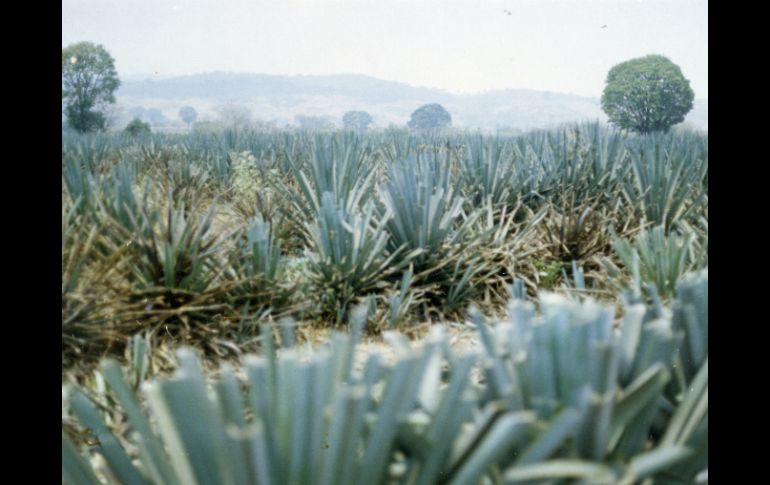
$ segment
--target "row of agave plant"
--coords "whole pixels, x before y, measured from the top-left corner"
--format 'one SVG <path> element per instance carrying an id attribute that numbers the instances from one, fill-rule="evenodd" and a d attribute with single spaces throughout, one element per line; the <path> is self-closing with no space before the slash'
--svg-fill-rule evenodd
<path id="1" fill-rule="evenodd" d="M 140 140 L 114 135 L 67 135 L 63 138 L 62 153 L 63 163 L 76 162 L 94 175 L 109 172 L 119 160 L 125 159 L 145 170 L 174 158 L 196 166 L 226 187 L 232 176 L 232 153 L 251 152 L 260 169 L 275 167 L 285 174 L 294 175 L 304 192 L 311 190 L 317 193 L 328 191 L 348 197 L 355 188 L 367 187 L 366 176 L 377 171 L 377 161 L 384 160 L 399 162 L 427 153 L 444 153 L 452 158 L 454 185 L 459 187 L 470 203 L 478 207 L 491 198 L 494 205 L 514 205 L 519 199 L 534 204 L 543 199 L 566 204 L 565 196 L 574 194 L 578 204 L 599 199 L 604 203 L 615 201 L 620 195 L 632 203 L 650 223 L 671 228 L 679 220 L 702 207 L 707 196 L 708 142 L 706 135 L 677 133 L 631 137 L 595 124 L 554 131 L 536 132 L 510 139 L 468 134 L 445 137 L 417 135 L 406 132 L 366 134 L 340 133 L 328 135 L 289 133 L 227 132 L 223 135 L 158 135 Z M 302 184 L 297 169 L 304 174 L 306 183 Z"/>
<path id="2" fill-rule="evenodd" d="M 199 134 L 179 135 L 160 134 L 140 140 L 118 135 L 77 135 L 69 133 L 63 138 L 62 151 L 63 164 L 75 162 L 92 174 L 108 174 L 119 160 L 127 160 L 147 171 L 174 158 L 208 173 L 212 179 L 226 187 L 233 175 L 232 153 L 251 153 L 259 169 L 277 168 L 284 174 L 293 175 L 306 197 L 309 190 L 319 194 L 327 190 L 346 198 L 367 185 L 366 177 L 378 171 L 377 162 L 384 160 L 398 162 L 432 152 L 442 152 L 452 158 L 454 183 L 473 206 L 481 206 L 491 198 L 494 205 L 514 206 L 520 199 L 534 205 L 545 199 L 562 206 L 599 200 L 603 203 L 616 202 L 620 195 L 633 205 L 650 224 L 673 228 L 677 221 L 707 205 L 708 139 L 704 134 L 673 132 L 666 135 L 630 136 L 595 123 L 552 131 L 534 132 L 511 139 L 461 133 L 450 137 L 420 135 L 398 131 L 368 134 L 341 133 L 322 135 L 301 132 L 293 133 L 226 132 L 222 135 Z M 298 169 L 306 177 L 303 184 Z"/>
<path id="3" fill-rule="evenodd" d="M 183 342 L 201 344 L 216 355 L 227 351 L 228 342 L 248 340 L 258 333 L 255 322 L 287 316 L 339 324 L 347 321 L 352 307 L 364 301 L 369 307 L 369 323 L 378 329 L 398 327 L 407 322 L 463 317 L 469 302 L 493 310 L 503 308 L 514 276 L 524 280 L 531 295 L 543 282 L 536 260 L 545 261 L 574 293 L 592 293 L 601 273 L 610 275 L 612 284 L 640 288 L 652 281 L 668 299 L 679 275 L 707 265 L 707 137 L 684 134 L 632 137 L 589 125 L 568 130 L 535 133 L 512 139 L 466 135 L 444 138 L 391 132 L 362 135 L 343 133 L 329 135 L 244 133 L 181 136 L 159 135 L 141 140 L 106 136 L 63 139 L 62 294 L 62 328 L 65 362 L 73 362 L 85 353 L 100 355 L 128 335 L 145 330 Z"/>
<path id="4" fill-rule="evenodd" d="M 63 388 L 63 416 L 89 432 L 90 446 L 81 450 L 62 432 L 62 483 L 251 484 L 315 483 L 324 484 L 498 484 L 507 483 L 663 484 L 708 483 L 708 271 L 704 270 L 681 278 L 671 304 L 661 304 L 654 285 L 646 285 L 654 304 L 637 301 L 630 290 L 619 326 L 614 323 L 614 308 L 589 299 L 581 302 L 552 293 L 540 295 L 539 312 L 532 303 L 517 297 L 508 303 L 507 316 L 491 324 L 476 310 L 469 311 L 483 345 L 476 351 L 456 353 L 439 326 L 419 348 L 398 332 L 387 334 L 398 354 L 391 362 L 373 353 L 359 366 L 354 355 L 366 318 L 366 306 L 351 311 L 352 335 L 335 334 L 325 348 L 308 353 L 292 344 L 292 326 L 286 322 L 280 351 L 274 344 L 272 331 L 263 326 L 263 353 L 244 358 L 238 371 L 223 365 L 215 379 L 207 380 L 192 349 L 178 350 L 179 367 L 173 376 L 143 381 L 141 350 L 137 352 L 136 367 L 126 369 L 109 359 L 99 367 L 100 391 L 90 395 L 69 386 Z"/>

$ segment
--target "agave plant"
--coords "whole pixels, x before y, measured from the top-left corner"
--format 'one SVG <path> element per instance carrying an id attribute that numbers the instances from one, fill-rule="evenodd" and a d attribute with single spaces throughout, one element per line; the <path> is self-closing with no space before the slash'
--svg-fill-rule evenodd
<path id="1" fill-rule="evenodd" d="M 494 267 L 494 257 L 482 250 L 487 246 L 501 250 L 509 241 L 510 218 L 516 214 L 507 214 L 504 208 L 496 213 L 490 202 L 486 206 L 488 227 L 480 220 L 485 211 L 480 208 L 467 213 L 464 207 L 465 200 L 458 191 L 458 182 L 451 179 L 449 155 L 431 155 L 392 165 L 389 171 L 389 179 L 381 190 L 382 205 L 380 211 L 392 213 L 386 224 L 390 236 L 389 249 L 406 248 L 401 264 L 411 259 L 415 274 L 414 286 L 425 298 L 422 307 L 423 319 L 431 314 L 440 319 L 452 314 L 463 313 L 469 300 L 484 291 L 487 282 L 500 271 Z"/>
<path id="2" fill-rule="evenodd" d="M 154 181 L 153 185 L 159 189 L 160 196 L 163 200 L 170 198 L 177 207 L 185 206 L 189 208 L 200 205 L 204 197 L 208 195 L 212 187 L 212 183 L 207 170 L 201 166 L 182 159 L 183 151 L 176 146 L 169 149 L 162 149 L 159 154 L 147 155 L 154 157 L 148 168 L 148 178 Z"/>
<path id="3" fill-rule="evenodd" d="M 618 190 L 629 170 L 628 155 L 622 135 L 618 131 L 605 132 L 596 124 L 574 126 L 571 130 L 562 132 L 562 136 L 557 138 L 555 149 L 557 154 L 555 171 L 559 178 L 561 189 L 555 193 L 554 203 L 563 203 L 561 196 L 568 194 L 578 205 L 584 201 L 599 200 L 609 204 L 616 199 Z"/>
<path id="4" fill-rule="evenodd" d="M 690 251 L 694 264 L 697 269 L 708 268 L 708 221 L 706 217 L 701 217 L 697 220 L 697 224 L 691 224 L 686 221 L 681 220 L 677 223 L 675 231 L 682 234 L 692 234 L 695 236 L 691 239 L 692 245 Z"/>
<path id="5" fill-rule="evenodd" d="M 263 178 L 272 192 L 272 202 L 267 202 L 266 206 L 272 205 L 272 214 L 264 216 L 272 220 L 281 219 L 282 240 L 286 249 L 292 251 L 306 247 L 310 238 L 306 228 L 318 216 L 323 192 L 332 192 L 337 200 L 344 200 L 348 213 L 361 208 L 373 193 L 373 182 L 376 172 L 370 165 L 370 149 L 351 133 L 347 134 L 327 136 L 318 134 L 300 133 L 290 137 L 284 134 L 283 147 L 280 156 L 286 158 L 284 163 L 274 162 L 275 167 Z"/>
<path id="6" fill-rule="evenodd" d="M 510 303 L 508 320 L 489 330 L 478 313 L 472 314 L 487 351 L 485 379 L 489 384 L 482 400 L 501 400 L 507 409 L 535 412 L 542 433 L 520 452 L 505 475 L 506 480 L 578 478 L 594 483 L 634 483 L 649 476 L 656 476 L 656 483 L 688 483 L 707 466 L 707 371 L 707 355 L 701 363 L 698 383 L 688 396 L 672 403 L 676 410 L 668 419 L 660 403 L 671 377 L 681 339 L 670 320 L 655 319 L 646 321 L 644 305 L 627 307 L 619 333 L 613 332 L 613 311 L 588 300 L 582 304 L 547 295 L 541 295 L 542 318 L 536 320 L 533 304 L 519 300 Z M 705 301 L 701 299 L 697 302 L 701 311 Z M 659 424 L 661 418 L 666 419 L 666 425 Z M 611 462 L 622 466 L 609 467 Z"/>
<path id="7" fill-rule="evenodd" d="M 73 204 L 75 209 L 82 213 L 85 213 L 92 209 L 96 204 L 98 189 L 98 185 L 93 174 L 82 166 L 78 160 L 73 158 L 66 158 L 63 163 L 62 172 L 62 181 L 69 199 Z"/>
<path id="8" fill-rule="evenodd" d="M 549 144 L 541 140 L 539 144 L 534 146 L 523 139 L 517 139 L 513 149 L 515 169 L 511 183 L 511 194 L 533 210 L 539 208 L 552 194 L 556 190 L 559 174 L 555 169 L 554 154 Z"/>
<path id="9" fill-rule="evenodd" d="M 390 238 L 388 246 L 392 252 L 404 246 L 408 252 L 419 251 L 420 255 L 415 258 L 415 271 L 422 272 L 444 259 L 454 246 L 459 246 L 470 232 L 474 219 L 480 215 L 477 211 L 467 215 L 463 209 L 464 199 L 451 179 L 448 160 L 437 157 L 423 157 L 394 164 L 390 167 L 388 180 L 380 192 L 383 202 L 382 214 L 391 214 L 386 223 Z"/>
<path id="10" fill-rule="evenodd" d="M 230 179 L 232 172 L 227 148 L 222 145 L 220 137 L 213 134 L 194 131 L 189 133 L 179 140 L 178 149 L 181 156 L 180 159 L 185 160 L 189 163 L 197 165 L 205 170 L 212 178 L 215 184 L 224 191 L 229 185 Z"/>
<path id="11" fill-rule="evenodd" d="M 509 294 L 507 288 L 513 282 L 515 275 L 520 275 L 533 265 L 531 255 L 540 251 L 542 246 L 536 230 L 547 214 L 547 207 L 543 207 L 536 213 L 520 201 L 510 210 L 505 207 L 497 211 L 489 200 L 485 205 L 478 209 L 479 215 L 474 222 L 466 253 L 471 260 L 475 260 L 479 268 L 473 282 L 478 291 L 478 296 L 474 300 L 483 299 L 484 304 L 490 304 L 494 307 L 504 306 Z"/>
<path id="12" fill-rule="evenodd" d="M 695 147 L 678 145 L 675 141 L 666 145 L 666 139 L 652 136 L 643 140 L 638 148 L 631 151 L 631 164 L 633 175 L 624 185 L 624 193 L 630 204 L 638 204 L 641 214 L 651 223 L 662 226 L 667 231 L 674 227 L 677 221 L 685 219 L 703 204 L 707 204 L 707 195 L 704 183 L 708 169 L 708 155 Z"/>
<path id="13" fill-rule="evenodd" d="M 75 162 L 82 166 L 89 172 L 98 175 L 104 175 L 112 169 L 112 162 L 120 158 L 121 141 L 108 134 L 95 133 L 85 134 L 73 134 L 62 135 L 62 161 L 67 164 Z"/>
<path id="14" fill-rule="evenodd" d="M 174 377 L 147 382 L 143 387 L 150 411 L 144 411 L 115 361 L 105 361 L 101 372 L 137 434 L 131 440 L 139 451 L 138 461 L 133 461 L 125 446 L 108 429 L 95 406 L 79 391 L 73 392 L 70 405 L 81 424 L 91 429 L 100 445 L 94 450 L 105 458 L 106 467 L 95 469 L 83 457 L 64 433 L 62 437 L 62 471 L 64 483 L 99 483 L 98 475 L 110 483 L 292 483 L 349 484 L 408 480 L 420 484 L 446 483 L 476 484 L 501 458 L 501 453 L 521 438 L 529 416 L 514 414 L 499 418 L 491 409 L 480 417 L 473 419 L 474 401 L 468 378 L 476 357 L 451 355 L 443 335 L 437 335 L 420 352 L 413 351 L 392 365 L 384 365 L 376 355 L 369 358 L 361 370 L 353 369 L 353 341 L 335 334 L 329 350 L 305 358 L 289 348 L 278 357 L 268 344 L 266 357 L 249 357 L 244 361 L 245 383 L 225 365 L 210 394 L 195 355 L 187 349 L 179 351 L 180 368 Z M 441 365 L 444 357 L 454 364 L 447 382 L 441 383 Z M 359 311 L 354 327 L 360 330 L 364 317 Z M 245 397 L 240 388 L 244 383 L 249 389 Z"/>
<path id="15" fill-rule="evenodd" d="M 287 175 L 268 163 L 259 160 L 249 152 L 230 153 L 232 170 L 230 190 L 228 191 L 230 206 L 239 215 L 247 220 L 257 217 L 269 223 L 276 238 L 287 251 L 303 245 L 304 229 L 300 227 L 299 221 L 307 219 L 308 215 L 304 213 L 301 218 L 296 212 L 296 207 L 292 206 L 291 201 L 286 199 L 286 191 L 290 189 L 284 180 Z M 279 191 L 274 188 L 278 185 L 282 185 L 285 189 Z"/>
<path id="16" fill-rule="evenodd" d="M 225 278 L 233 283 L 230 293 L 234 305 L 241 308 L 245 305 L 257 315 L 263 316 L 268 313 L 281 317 L 284 311 L 289 311 L 288 300 L 292 287 L 284 283 L 285 262 L 271 225 L 258 217 L 253 217 L 244 229 L 235 234 L 236 243 L 228 263 L 229 268 L 224 274 Z"/>
<path id="17" fill-rule="evenodd" d="M 588 182 L 589 189 L 586 194 L 586 198 L 596 197 L 609 202 L 616 197 L 618 188 L 630 170 L 628 162 L 628 151 L 626 147 L 626 136 L 621 132 L 614 129 L 608 132 L 602 125 L 598 123 L 586 124 L 581 127 L 584 137 L 588 142 L 588 148 L 582 156 L 587 160 L 588 169 L 586 178 Z"/>
<path id="18" fill-rule="evenodd" d="M 245 243 L 240 246 L 247 254 L 248 258 L 244 263 L 244 274 L 251 276 L 262 275 L 269 281 L 278 281 L 281 269 L 281 256 L 280 251 L 273 235 L 272 228 L 270 224 L 257 217 L 249 221 L 245 233 Z"/>
<path id="19" fill-rule="evenodd" d="M 568 275 L 566 270 L 562 267 L 562 287 L 566 296 L 577 301 L 582 301 L 589 296 L 597 293 L 596 281 L 592 281 L 590 289 L 586 283 L 586 277 L 584 268 L 580 266 L 575 261 L 571 261 L 570 275 Z"/>
<path id="20" fill-rule="evenodd" d="M 573 261 L 584 262 L 593 255 L 606 251 L 611 245 L 611 236 L 608 229 L 613 217 L 602 210 L 597 210 L 598 202 L 591 204 L 584 202 L 578 206 L 570 205 L 563 213 L 550 205 L 549 215 L 542 226 L 553 257 L 564 264 Z"/>
<path id="21" fill-rule="evenodd" d="M 343 338 L 335 337 L 330 351 L 303 363 L 295 352 L 284 353 L 280 359 L 249 358 L 244 364 L 249 392 L 244 400 L 238 377 L 225 366 L 210 398 L 199 364 L 190 351 L 179 352 L 180 370 L 173 378 L 148 382 L 143 388 L 149 405 L 149 415 L 144 413 L 115 361 L 106 361 L 101 371 L 138 435 L 133 444 L 140 450 L 139 461 L 134 461 L 119 440 L 110 432 L 93 404 L 82 393 L 74 392 L 69 404 L 80 422 L 92 430 L 107 466 L 95 470 L 62 433 L 62 473 L 64 483 L 100 483 L 99 477 L 110 483 L 293 483 L 347 484 L 400 481 L 409 478 L 413 483 L 431 484 L 443 479 L 451 483 L 472 484 L 484 477 L 514 439 L 520 439 L 528 416 L 511 415 L 498 420 L 490 413 L 470 423 L 473 401 L 466 393 L 473 357 L 456 357 L 456 367 L 448 382 L 440 387 L 440 348 L 435 344 L 387 368 L 376 358 L 369 358 L 362 374 L 350 373 L 350 344 Z"/>
<path id="22" fill-rule="evenodd" d="M 465 155 L 460 159 L 459 168 L 461 179 L 470 202 L 476 208 L 489 201 L 496 209 L 516 203 L 512 196 L 511 191 L 515 168 L 514 160 L 511 146 L 493 139 L 485 140 L 481 135 L 469 141 Z"/>
<path id="23" fill-rule="evenodd" d="M 623 136 L 617 132 L 607 132 L 596 124 L 569 127 L 551 132 L 533 132 L 516 140 L 513 153 L 516 167 L 512 181 L 512 193 L 534 210 L 545 202 L 561 205 L 568 197 L 580 204 L 585 201 L 600 200 L 604 203 L 614 200 L 618 188 L 628 171 L 626 160 L 627 154 Z"/>
<path id="24" fill-rule="evenodd" d="M 70 206 L 63 207 L 62 224 L 62 284 L 61 288 L 62 310 L 62 350 L 63 366 L 67 368 L 90 354 L 90 349 L 101 348 L 103 332 L 99 332 L 105 319 L 102 310 L 104 305 L 95 289 L 99 287 L 105 279 L 109 277 L 112 269 L 108 262 L 99 258 L 96 248 L 100 232 L 99 226 L 84 223 L 84 217 L 77 214 L 77 205 Z"/>
<path id="25" fill-rule="evenodd" d="M 388 327 L 392 329 L 397 327 L 404 322 L 409 314 L 411 307 L 417 303 L 418 298 L 412 288 L 414 274 L 412 266 L 408 270 L 403 273 L 402 278 L 399 285 L 393 293 L 388 297 L 388 310 L 387 319 Z"/>
<path id="26" fill-rule="evenodd" d="M 145 184 L 144 191 L 141 199 L 135 194 L 136 173 L 129 163 L 121 162 L 110 177 L 104 180 L 99 196 L 96 217 L 99 222 L 105 225 L 114 224 L 120 229 L 116 235 L 118 239 L 116 243 L 123 242 L 126 235 L 138 229 L 137 222 L 141 216 L 142 207 L 148 206 L 149 183 Z M 113 233 L 108 231 L 105 236 L 110 237 Z"/>
<path id="27" fill-rule="evenodd" d="M 113 219 L 105 230 L 105 239 L 110 241 L 111 252 L 124 251 L 124 256 L 119 264 L 125 284 L 112 283 L 120 297 L 115 303 L 115 317 L 124 332 L 132 332 L 139 328 L 164 329 L 164 335 L 200 338 L 202 343 L 216 350 L 218 344 L 210 337 L 223 331 L 216 322 L 223 322 L 232 312 L 228 295 L 234 283 L 221 279 L 227 254 L 220 254 L 225 238 L 212 232 L 212 220 L 215 209 L 213 205 L 205 216 L 198 215 L 196 208 L 176 207 L 170 199 L 164 212 L 141 205 L 138 216 L 128 213 L 132 231 Z"/>
<path id="28" fill-rule="evenodd" d="M 680 340 L 672 367 L 672 378 L 666 388 L 666 394 L 660 402 L 670 414 L 665 430 L 659 428 L 656 434 L 661 437 L 661 445 L 675 444 L 686 446 L 693 451 L 689 459 L 674 466 L 661 477 L 660 483 L 673 484 L 692 482 L 703 483 L 702 477 L 708 475 L 708 269 L 685 275 L 677 284 L 676 297 L 670 309 L 648 311 L 646 318 L 650 321 L 661 317 L 670 318 L 672 329 Z"/>
<path id="29" fill-rule="evenodd" d="M 271 133 L 257 131 L 249 129 L 226 129 L 224 132 L 216 136 L 214 142 L 219 145 L 219 149 L 225 152 L 250 152 L 260 159 L 263 159 L 265 154 L 272 152 L 276 147 L 278 137 Z"/>
<path id="30" fill-rule="evenodd" d="M 170 199 L 164 218 L 157 212 L 144 210 L 142 219 L 137 224 L 140 232 L 131 242 L 137 256 L 132 269 L 137 289 L 144 289 L 158 287 L 186 289 L 193 291 L 201 291 L 207 287 L 212 278 L 213 255 L 220 241 L 218 237 L 211 233 L 211 223 L 215 209 L 214 205 L 204 217 L 189 217 L 185 215 L 188 211 L 184 206 L 176 207 Z"/>
<path id="31" fill-rule="evenodd" d="M 346 315 L 348 308 L 357 298 L 384 287 L 388 275 L 399 269 L 399 265 L 392 265 L 395 258 L 399 256 L 404 247 L 388 250 L 389 236 L 385 229 L 391 214 L 385 214 L 379 221 L 375 217 L 373 205 L 369 205 L 363 212 L 348 212 L 344 200 L 335 200 L 333 192 L 326 192 L 322 195 L 319 219 L 309 227 L 311 242 L 308 267 L 311 282 L 321 294 L 321 304 L 326 314 L 334 314 L 337 324 L 341 323 Z M 401 264 L 408 263 L 411 258 L 407 255 Z"/>
<path id="32" fill-rule="evenodd" d="M 287 152 L 291 172 L 299 188 L 299 192 L 293 193 L 291 199 L 299 214 L 319 214 L 323 195 L 327 191 L 333 194 L 335 200 L 344 200 L 345 209 L 349 212 L 365 204 L 372 192 L 372 182 L 376 172 L 368 164 L 370 157 L 370 147 L 361 144 L 358 138 L 351 132 L 326 140 L 321 136 L 316 136 L 307 148 L 310 160 L 303 164 L 291 151 Z"/>
<path id="33" fill-rule="evenodd" d="M 677 286 L 676 297 L 672 305 L 672 320 L 673 328 L 684 336 L 684 340 L 678 354 L 678 363 L 675 369 L 675 374 L 679 383 L 679 392 L 685 392 L 708 357 L 708 269 L 688 274 L 681 278 Z"/>
<path id="34" fill-rule="evenodd" d="M 144 164 L 148 167 L 165 167 L 169 161 L 176 157 L 173 147 L 165 146 L 157 136 L 153 136 L 139 145 L 139 150 L 142 156 Z"/>
<path id="35" fill-rule="evenodd" d="M 652 361 L 659 360 L 668 362 L 673 343 L 674 352 L 669 367 L 671 376 L 657 402 L 657 406 L 648 409 L 643 422 L 652 424 L 648 430 L 641 429 L 638 421 L 633 427 L 633 434 L 639 437 L 649 433 L 649 439 L 661 447 L 682 446 L 689 450 L 689 456 L 660 473 L 654 482 L 663 484 L 704 483 L 701 478 L 708 473 L 708 271 L 704 270 L 684 276 L 677 285 L 676 298 L 669 309 L 664 307 L 654 285 L 647 288 L 653 304 L 645 309 L 641 303 L 631 303 L 628 308 L 637 308 L 632 316 L 630 312 L 621 324 L 621 338 L 627 356 L 633 347 L 637 348 L 638 362 L 633 365 L 625 365 L 621 378 L 627 383 Z"/>
<path id="36" fill-rule="evenodd" d="M 422 143 L 420 137 L 407 129 L 400 130 L 396 129 L 389 129 L 381 143 L 383 153 L 386 159 L 390 164 L 416 157 L 419 150 L 418 148 Z"/>
<path id="37" fill-rule="evenodd" d="M 101 373 L 135 433 L 127 438 L 114 436 L 95 405 L 79 391 L 65 393 L 78 422 L 91 430 L 98 445 L 82 455 L 63 432 L 62 439 L 62 472 L 65 483 L 173 483 L 368 483 L 467 484 L 503 482 L 630 484 L 650 479 L 656 483 L 688 483 L 707 472 L 708 360 L 706 356 L 692 382 L 690 392 L 675 402 L 673 414 L 661 413 L 660 402 L 680 340 L 672 332 L 670 319 L 644 321 L 644 305 L 628 307 L 619 333 L 613 331 L 613 309 L 588 301 L 582 304 L 550 296 L 542 299 L 542 316 L 536 319 L 533 305 L 518 300 L 511 303 L 511 320 L 488 330 L 479 314 L 473 316 L 484 343 L 483 381 L 471 386 L 471 373 L 478 356 L 454 354 L 443 331 L 437 328 L 420 349 L 413 349 L 404 336 L 386 334 L 397 350 L 396 360 L 389 365 L 373 354 L 360 365 L 354 365 L 354 345 L 364 326 L 365 308 L 353 311 L 353 339 L 334 334 L 327 350 L 303 356 L 297 348 L 276 352 L 271 338 L 265 339 L 264 356 L 245 358 L 242 373 L 225 366 L 209 387 L 194 353 L 186 349 L 179 351 L 180 368 L 173 377 L 153 379 L 141 386 L 148 405 L 145 409 L 115 361 L 107 360 Z M 105 459 L 102 466 L 86 459 L 97 452 Z M 655 418 L 666 421 L 658 431 Z M 698 310 L 707 300 L 697 299 Z"/>
<path id="38" fill-rule="evenodd" d="M 644 283 L 653 283 L 662 296 L 667 297 L 673 296 L 679 278 L 694 268 L 691 251 L 692 244 L 695 234 L 691 232 L 683 234 L 673 232 L 666 236 L 664 227 L 658 226 L 649 231 L 643 230 L 636 235 L 633 242 L 613 236 L 613 248 L 631 277 L 633 292 L 640 294 Z M 605 266 L 620 287 L 624 285 L 619 268 L 609 260 L 605 260 Z"/>

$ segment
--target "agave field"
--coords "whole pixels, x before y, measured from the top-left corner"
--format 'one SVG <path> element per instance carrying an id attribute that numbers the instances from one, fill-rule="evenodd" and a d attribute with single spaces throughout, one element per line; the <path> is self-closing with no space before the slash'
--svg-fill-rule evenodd
<path id="1" fill-rule="evenodd" d="M 682 131 L 638 136 L 587 123 L 508 138 L 469 133 L 414 133 L 394 129 L 371 133 L 243 132 L 147 136 L 62 134 L 62 483 L 193 484 L 681 484 L 708 483 L 708 135 Z M 364 351 L 363 341 L 389 349 L 387 353 Z M 470 345 L 457 346 L 459 334 L 468 337 Z"/>

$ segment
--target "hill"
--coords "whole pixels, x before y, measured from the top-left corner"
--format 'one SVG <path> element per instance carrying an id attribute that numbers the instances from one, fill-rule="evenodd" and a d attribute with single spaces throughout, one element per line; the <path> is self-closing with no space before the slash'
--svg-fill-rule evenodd
<path id="1" fill-rule="evenodd" d="M 547 127 L 567 122 L 597 119 L 607 121 L 600 107 L 599 99 L 568 94 L 522 89 L 496 90 L 473 94 L 459 94 L 356 74 L 290 76 L 280 75 L 227 73 L 218 72 L 160 79 L 125 79 L 117 93 L 118 101 L 129 115 L 140 107 L 146 110 L 159 110 L 172 126 L 177 120 L 180 106 L 191 105 L 200 113 L 200 119 L 215 118 L 217 106 L 236 105 L 247 107 L 255 119 L 274 122 L 279 125 L 293 123 L 297 115 L 330 117 L 340 126 L 342 114 L 350 110 L 364 110 L 370 113 L 379 127 L 405 124 L 414 110 L 422 104 L 440 103 L 452 114 L 454 126 L 487 131 L 506 128 L 521 129 Z M 685 121 L 701 129 L 708 128 L 708 100 L 696 100 L 695 107 Z"/>

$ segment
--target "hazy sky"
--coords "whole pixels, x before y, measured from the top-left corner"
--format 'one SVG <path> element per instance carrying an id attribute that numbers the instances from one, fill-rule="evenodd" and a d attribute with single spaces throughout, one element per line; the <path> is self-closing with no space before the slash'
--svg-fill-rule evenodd
<path id="1" fill-rule="evenodd" d="M 456 92 L 477 92 L 491 89 L 526 88 L 600 97 L 608 69 L 624 60 L 653 53 L 665 55 L 682 68 L 698 98 L 708 98 L 708 1 L 702 0 L 290 0 L 62 0 L 62 46 L 85 40 L 103 44 L 115 59 L 120 76 L 159 77 L 217 71 L 281 74 L 325 74 L 354 73 Z"/>

